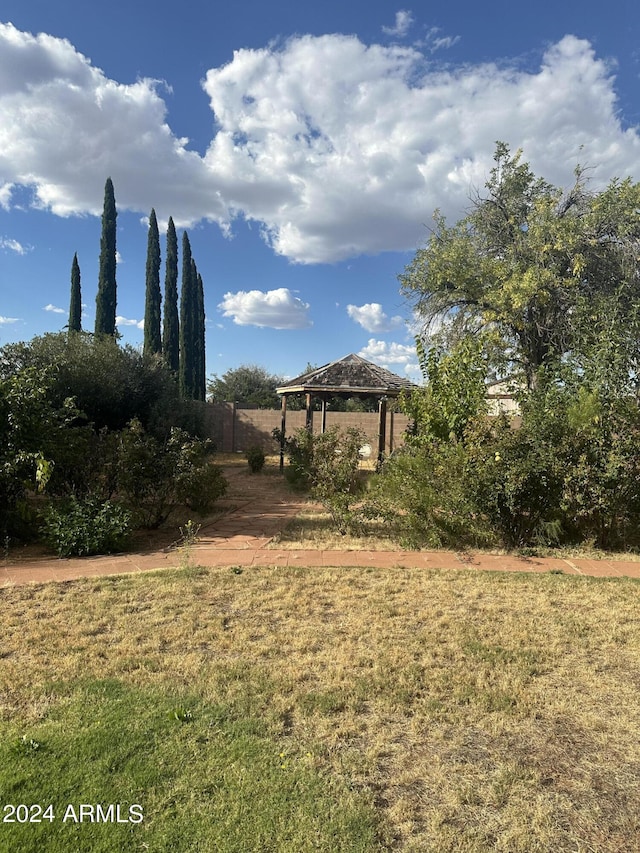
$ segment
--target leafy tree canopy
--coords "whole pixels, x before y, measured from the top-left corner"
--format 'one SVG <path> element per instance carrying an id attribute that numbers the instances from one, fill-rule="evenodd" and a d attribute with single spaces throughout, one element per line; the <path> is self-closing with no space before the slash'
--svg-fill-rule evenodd
<path id="1" fill-rule="evenodd" d="M 425 247 L 419 250 L 400 278 L 402 291 L 413 303 L 426 328 L 442 321 L 452 337 L 482 329 L 492 334 L 497 353 L 504 353 L 503 370 L 521 369 L 529 385 L 535 385 L 540 368 L 557 365 L 565 356 L 588 353 L 602 337 L 598 325 L 610 324 L 611 315 L 616 317 L 617 342 L 628 354 L 638 339 L 638 266 L 640 235 L 640 184 L 614 178 L 602 192 L 590 191 L 584 169 L 577 167 L 575 185 L 566 192 L 535 176 L 519 151 L 513 156 L 506 144 L 498 142 L 485 196 L 477 196 L 468 215 L 450 228 L 436 210 L 435 227 Z"/>
<path id="2" fill-rule="evenodd" d="M 179 425 L 196 432 L 201 431 L 188 403 L 179 399 L 178 387 L 170 371 L 158 359 L 147 359 L 130 345 L 122 347 L 110 336 L 95 337 L 81 332 L 70 336 L 64 333 L 47 334 L 27 342 L 6 345 L 0 351 L 0 380 L 21 374 L 26 369 L 48 370 L 50 374 L 47 397 L 54 408 L 60 408 L 68 398 L 73 398 L 77 409 L 96 430 L 104 428 L 115 430 L 121 429 L 135 417 L 148 429 L 161 436 L 167 435 L 171 426 Z"/>
<path id="3" fill-rule="evenodd" d="M 284 384 L 285 380 L 281 377 L 269 373 L 266 369 L 254 364 L 250 364 L 226 371 L 221 377 L 214 375 L 208 384 L 208 393 L 214 402 L 231 401 L 257 406 L 259 408 L 278 408 L 281 402 L 275 391 L 276 387 Z"/>

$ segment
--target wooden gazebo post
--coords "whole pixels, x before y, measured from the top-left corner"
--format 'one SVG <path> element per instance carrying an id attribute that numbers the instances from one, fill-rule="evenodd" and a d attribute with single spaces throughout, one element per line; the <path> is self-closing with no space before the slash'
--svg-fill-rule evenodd
<path id="1" fill-rule="evenodd" d="M 306 406 L 305 427 L 307 431 L 312 432 L 313 424 L 312 397 L 311 393 L 306 393 Z"/>
<path id="2" fill-rule="evenodd" d="M 378 440 L 378 465 L 382 464 L 385 455 L 386 433 L 386 422 L 387 400 L 386 396 L 382 396 L 379 401 L 379 417 Z"/>
<path id="3" fill-rule="evenodd" d="M 286 393 L 283 393 L 281 401 L 281 419 L 280 442 L 280 473 L 283 473 L 284 465 L 285 441 L 286 420 L 287 398 Z"/>
<path id="4" fill-rule="evenodd" d="M 327 403 L 327 399 L 323 394 L 321 402 L 321 432 L 323 435 L 326 431 L 326 425 Z"/>

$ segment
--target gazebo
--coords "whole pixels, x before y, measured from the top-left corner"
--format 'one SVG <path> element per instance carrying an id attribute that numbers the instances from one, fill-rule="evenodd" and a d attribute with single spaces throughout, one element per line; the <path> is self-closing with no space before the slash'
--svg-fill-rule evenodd
<path id="1" fill-rule="evenodd" d="M 332 397 L 352 398 L 357 397 L 378 397 L 379 403 L 378 458 L 383 458 L 386 436 L 386 403 L 389 398 L 397 398 L 401 391 L 413 389 L 417 386 L 409 380 L 399 376 L 382 367 L 351 353 L 341 359 L 331 362 L 295 378 L 286 385 L 276 388 L 276 392 L 281 396 L 281 432 L 280 465 L 281 471 L 284 464 L 284 447 L 286 424 L 287 398 L 292 395 L 304 394 L 306 398 L 306 427 L 311 430 L 312 420 L 312 399 L 320 399 L 321 403 L 322 423 L 321 430 L 324 434 L 326 427 L 327 400 Z"/>

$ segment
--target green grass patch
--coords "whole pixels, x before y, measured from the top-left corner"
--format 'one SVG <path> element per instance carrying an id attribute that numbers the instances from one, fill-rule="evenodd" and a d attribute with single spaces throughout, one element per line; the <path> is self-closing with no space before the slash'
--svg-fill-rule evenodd
<path id="1" fill-rule="evenodd" d="M 113 850 L 306 852 L 310 850 L 421 853 L 573 853 L 577 850 L 626 853 L 640 834 L 640 711 L 637 700 L 640 660 L 639 581 L 563 575 L 389 568 L 279 568 L 253 565 L 236 574 L 226 566 L 10 587 L 0 590 L 0 797 L 4 803 L 53 803 L 56 815 L 69 804 L 119 804 L 125 818 L 132 803 L 144 807 L 142 824 L 55 823 L 0 826 L 0 853 Z"/>
<path id="2" fill-rule="evenodd" d="M 208 703 L 195 696 L 129 686 L 114 678 L 59 685 L 48 694 L 49 710 L 43 717 L 27 722 L 15 715 L 0 723 L 0 801 L 5 809 L 2 817 L 16 820 L 0 824 L 0 850 L 57 853 L 85 850 L 95 853 L 128 850 L 179 851 L 215 851 L 219 853 L 332 851 L 369 852 L 377 849 L 375 813 L 364 795 L 350 790 L 344 782 L 315 768 L 312 754 L 293 752 L 269 734 L 264 721 L 238 714 L 233 705 Z M 28 815 L 23 808 L 14 814 L 4 804 L 38 806 L 27 813 L 41 822 L 21 822 Z"/>

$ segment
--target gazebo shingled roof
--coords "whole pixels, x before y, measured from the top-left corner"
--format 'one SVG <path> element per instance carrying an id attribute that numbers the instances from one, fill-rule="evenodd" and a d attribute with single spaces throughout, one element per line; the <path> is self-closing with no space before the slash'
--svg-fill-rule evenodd
<path id="1" fill-rule="evenodd" d="M 385 443 L 386 417 L 386 397 L 396 397 L 404 390 L 410 390 L 416 387 L 414 383 L 362 358 L 352 353 L 342 358 L 329 363 L 299 376 L 275 390 L 282 397 L 282 415 L 280 461 L 280 468 L 283 469 L 285 440 L 287 399 L 289 395 L 302 393 L 306 395 L 306 426 L 310 430 L 312 421 L 311 401 L 313 396 L 320 397 L 322 404 L 322 432 L 325 432 L 327 398 L 334 396 L 350 397 L 363 396 L 375 396 L 380 398 L 379 411 L 378 458 L 382 460 Z"/>
<path id="2" fill-rule="evenodd" d="M 279 394 L 306 393 L 352 396 L 364 395 L 369 396 L 397 396 L 402 391 L 416 387 L 410 380 L 403 378 L 380 366 L 366 360 L 352 353 L 342 358 L 329 363 L 299 376 L 275 390 Z"/>

